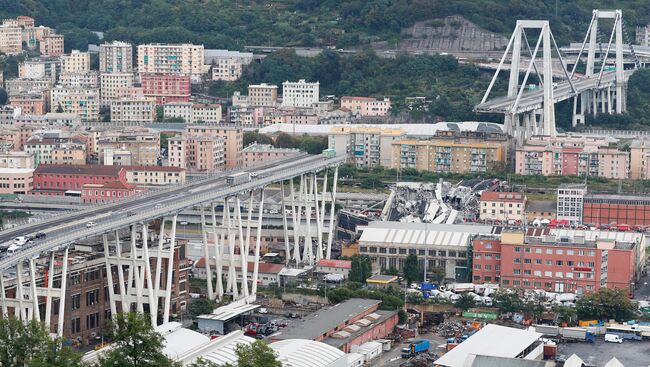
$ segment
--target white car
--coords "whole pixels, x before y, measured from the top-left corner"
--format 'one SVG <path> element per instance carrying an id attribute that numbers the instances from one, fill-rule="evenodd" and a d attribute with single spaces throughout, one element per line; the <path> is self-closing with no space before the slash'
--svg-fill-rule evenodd
<path id="1" fill-rule="evenodd" d="M 614 334 L 605 334 L 605 342 L 618 343 L 620 343 L 619 344 L 623 342 L 623 338 L 621 336 Z"/>
<path id="2" fill-rule="evenodd" d="M 268 314 L 268 309 L 266 308 L 259 308 L 258 311 L 259 314 Z"/>
<path id="3" fill-rule="evenodd" d="M 96 223 L 91 221 L 92 222 L 87 222 L 86 225 L 87 228 L 90 228 L 96 226 Z"/>

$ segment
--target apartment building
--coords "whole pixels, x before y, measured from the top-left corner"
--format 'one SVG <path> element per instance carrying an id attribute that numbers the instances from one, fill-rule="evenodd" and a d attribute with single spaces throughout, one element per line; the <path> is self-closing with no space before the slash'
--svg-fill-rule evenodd
<path id="1" fill-rule="evenodd" d="M 110 106 L 110 102 L 131 95 L 133 91 L 133 87 L 134 77 L 132 73 L 122 73 L 113 72 L 109 73 L 102 73 L 100 76 L 101 83 L 100 90 L 101 106 Z"/>
<path id="2" fill-rule="evenodd" d="M 204 104 L 196 103 L 193 104 L 192 123 L 219 123 L 223 122 L 222 109 L 221 104 Z"/>
<path id="3" fill-rule="evenodd" d="M 281 159 L 288 157 L 299 155 L 300 151 L 299 149 L 281 148 L 276 148 L 269 144 L 259 144 L 255 142 L 242 149 L 242 159 L 243 167 L 255 166 L 266 162 Z"/>
<path id="4" fill-rule="evenodd" d="M 635 44 L 640 46 L 649 47 L 650 45 L 650 28 L 649 24 L 644 26 L 638 26 L 636 27 L 635 38 Z"/>
<path id="5" fill-rule="evenodd" d="M 479 200 L 480 219 L 483 221 L 496 221 L 508 223 L 523 223 L 525 219 L 525 211 L 527 199 L 525 193 L 513 192 L 501 192 L 483 191 Z"/>
<path id="6" fill-rule="evenodd" d="M 558 230 L 554 232 L 547 228 L 532 228 L 525 233 L 521 231 L 504 229 L 500 237 L 500 241 L 492 237 L 477 237 L 473 242 L 473 282 L 486 282 L 486 276 L 501 282 L 501 286 L 528 289 L 539 289 L 553 292 L 582 294 L 594 291 L 603 287 L 625 289 L 631 296 L 634 291 L 634 284 L 640 276 L 643 258 L 639 259 L 645 248 L 645 239 L 642 234 L 621 232 Z"/>
<path id="7" fill-rule="evenodd" d="M 350 110 L 354 116 L 385 116 L 390 112 L 391 102 L 389 98 L 380 99 L 368 97 L 344 96 L 341 99 L 341 107 Z"/>
<path id="8" fill-rule="evenodd" d="M 64 36 L 57 34 L 47 34 L 49 35 L 44 35 L 42 40 L 39 44 L 41 56 L 60 56 L 64 54 Z"/>
<path id="9" fill-rule="evenodd" d="M 10 79 L 5 81 L 5 90 L 9 96 L 23 93 L 36 92 L 44 92 L 51 89 L 53 85 L 52 80 L 46 77 L 46 78 L 35 79 L 21 78 Z"/>
<path id="10" fill-rule="evenodd" d="M 228 121 L 232 124 L 248 128 L 252 128 L 257 127 L 258 123 L 256 119 L 256 113 L 257 109 L 247 106 L 231 106 L 228 110 Z"/>
<path id="11" fill-rule="evenodd" d="M 156 105 L 162 105 L 169 102 L 189 102 L 191 93 L 191 80 L 189 74 L 151 74 L 147 73 L 140 76 L 141 85 L 145 96 L 156 98 Z"/>
<path id="12" fill-rule="evenodd" d="M 57 112 L 74 113 L 79 115 L 83 121 L 97 121 L 99 118 L 99 113 L 100 101 L 98 88 L 71 88 L 60 86 L 56 86 L 51 91 L 51 100 L 50 105 L 52 110 Z"/>
<path id="13" fill-rule="evenodd" d="M 41 92 L 34 92 L 30 93 L 26 93 L 14 94 L 9 97 L 8 104 L 16 108 L 20 108 L 21 114 L 36 115 L 44 115 L 47 111 L 49 104 L 48 96 Z"/>
<path id="14" fill-rule="evenodd" d="M 38 47 L 38 43 L 42 41 L 44 36 L 54 33 L 54 31 L 49 27 L 44 26 L 26 26 L 22 27 L 22 41 L 26 46 L 30 50 L 34 50 Z"/>
<path id="15" fill-rule="evenodd" d="M 168 157 L 168 166 L 175 167 L 192 171 L 215 172 L 224 168 L 225 158 L 225 143 L 223 138 L 214 136 L 195 134 L 185 134 L 168 139 L 169 152 Z"/>
<path id="16" fill-rule="evenodd" d="M 105 162 L 106 149 L 117 150 L 125 150 L 131 152 L 131 160 L 130 165 L 141 166 L 157 166 L 160 153 L 160 133 L 155 131 L 144 128 L 129 128 L 121 130 L 104 132 L 100 135 L 97 142 L 97 146 L 100 162 Z"/>
<path id="17" fill-rule="evenodd" d="M 425 171 L 445 173 L 461 173 L 488 172 L 499 166 L 505 166 L 507 158 L 507 147 L 508 141 L 506 136 L 502 134 L 460 133 L 444 132 L 436 135 L 436 137 L 429 140 L 397 140 L 392 143 L 390 168 L 397 169 L 411 168 Z"/>
<path id="18" fill-rule="evenodd" d="M 253 60 L 253 53 L 233 51 L 223 50 L 205 50 L 205 65 L 211 65 L 211 74 L 212 80 L 234 81 L 240 78 L 243 70 L 245 66 L 250 64 Z"/>
<path id="19" fill-rule="evenodd" d="M 186 179 L 186 173 L 185 169 L 177 167 L 149 166 L 124 166 L 126 173 L 126 178 L 128 183 L 142 187 L 153 186 L 176 185 L 184 184 Z"/>
<path id="20" fill-rule="evenodd" d="M 0 194 L 25 194 L 33 189 L 33 181 L 34 163 L 33 156 L 27 152 L 13 151 L 0 152 Z"/>
<path id="21" fill-rule="evenodd" d="M 24 146 L 28 140 L 32 138 L 33 132 L 39 128 L 32 125 L 12 125 L 10 126 L 4 126 L 0 131 L 0 141 L 6 151 L 12 150 L 16 151 L 23 150 Z"/>
<path id="22" fill-rule="evenodd" d="M 95 71 L 85 71 L 87 72 L 63 73 L 59 76 L 59 85 L 69 88 L 99 88 L 100 86 L 99 74 Z"/>
<path id="23" fill-rule="evenodd" d="M 54 84 L 61 72 L 61 61 L 57 58 L 40 58 L 33 60 L 27 60 L 18 64 L 18 77 L 26 79 L 44 79 L 46 78 L 51 80 L 52 84 Z"/>
<path id="24" fill-rule="evenodd" d="M 630 146 L 630 178 L 635 179 L 650 179 L 650 141 L 641 139 L 632 142 Z"/>
<path id="25" fill-rule="evenodd" d="M 86 164 L 86 146 L 81 140 L 66 138 L 45 138 L 37 136 L 29 139 L 24 146 L 24 151 L 34 157 L 34 162 L 36 166 L 43 164 Z"/>
<path id="26" fill-rule="evenodd" d="M 168 74 L 181 74 L 199 78 L 204 72 L 204 49 L 203 45 L 184 44 L 146 44 L 137 46 L 137 64 L 139 73 Z"/>
<path id="27" fill-rule="evenodd" d="M 564 220 L 572 224 L 581 223 L 583 222 L 583 208 L 584 198 L 587 192 L 587 186 L 584 184 L 561 184 L 557 190 L 557 220 L 559 221 Z"/>
<path id="28" fill-rule="evenodd" d="M 274 107 L 277 105 L 278 93 L 276 85 L 269 85 L 265 83 L 262 83 L 258 85 L 248 85 L 248 105 L 252 107 Z"/>
<path id="29" fill-rule="evenodd" d="M 548 176 L 552 175 L 563 176 L 593 176 L 609 178 L 630 178 L 630 153 L 610 145 L 606 139 L 574 136 L 560 136 L 555 138 L 549 137 L 537 137 L 529 139 L 524 145 L 516 150 L 515 157 L 515 169 L 517 174 L 526 175 L 541 175 Z"/>
<path id="30" fill-rule="evenodd" d="M 354 164 L 358 167 L 370 167 L 379 166 L 390 167 L 392 144 L 397 141 L 404 139 L 406 132 L 402 129 L 397 129 L 373 127 L 334 127 L 329 131 L 328 138 L 328 147 L 335 150 L 337 154 L 347 154 L 349 162 Z"/>
<path id="31" fill-rule="evenodd" d="M 78 127 L 81 123 L 81 119 L 79 115 L 72 113 L 63 113 L 49 112 L 44 115 L 32 115 L 22 114 L 14 118 L 14 125 L 48 126 L 49 128 L 54 127 Z"/>
<path id="32" fill-rule="evenodd" d="M 102 74 L 133 74 L 133 48 L 131 44 L 119 41 L 114 41 L 110 43 L 103 43 L 99 48 L 99 72 Z"/>
<path id="33" fill-rule="evenodd" d="M 319 82 L 310 83 L 303 79 L 301 79 L 297 82 L 291 82 L 287 81 L 283 82 L 283 92 L 282 107 L 311 108 L 313 104 L 318 102 L 319 98 Z"/>
<path id="34" fill-rule="evenodd" d="M 148 97 L 122 97 L 122 98 L 110 101 L 110 114 L 111 122 L 115 122 L 135 124 L 143 124 L 152 123 L 156 117 L 156 112 L 155 99 Z"/>
<path id="35" fill-rule="evenodd" d="M 90 71 L 90 54 L 87 52 L 82 52 L 78 50 L 72 50 L 70 54 L 66 54 L 61 56 L 61 73 L 81 73 L 85 72 Z"/>
<path id="36" fill-rule="evenodd" d="M 241 126 L 229 124 L 202 125 L 192 125 L 187 127 L 183 135 L 194 136 L 205 136 L 222 138 L 224 142 L 224 160 L 226 168 L 236 168 L 241 167 L 242 161 L 243 139 L 243 131 Z"/>
<path id="37" fill-rule="evenodd" d="M 22 53 L 22 29 L 16 24 L 4 20 L 2 25 L 0 25 L 0 52 L 9 55 L 14 55 Z"/>
<path id="38" fill-rule="evenodd" d="M 188 102 L 170 102 L 163 105 L 164 118 L 182 118 L 185 123 L 219 123 L 223 121 L 221 104 L 204 104 Z"/>
<path id="39" fill-rule="evenodd" d="M 163 114 L 165 119 L 172 118 L 182 118 L 185 123 L 191 123 L 193 119 L 193 102 L 168 102 L 163 105 Z"/>

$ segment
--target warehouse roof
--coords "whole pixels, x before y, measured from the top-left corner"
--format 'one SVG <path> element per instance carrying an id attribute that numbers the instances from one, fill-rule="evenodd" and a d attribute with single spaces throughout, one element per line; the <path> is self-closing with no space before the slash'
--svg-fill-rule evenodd
<path id="1" fill-rule="evenodd" d="M 538 367 L 555 366 L 555 363 L 550 361 L 536 360 L 526 360 L 518 358 L 510 358 L 490 356 L 480 355 L 469 355 L 466 360 L 464 366 L 471 367 Z"/>
<path id="2" fill-rule="evenodd" d="M 298 339 L 306 339 L 313 340 L 332 330 L 337 326 L 377 305 L 382 301 L 371 299 L 354 298 L 327 308 L 322 309 L 304 318 L 300 322 L 277 333 L 272 338 L 277 340 Z"/>
<path id="3" fill-rule="evenodd" d="M 466 359 L 471 354 L 476 354 L 492 356 L 513 358 L 517 356 L 540 338 L 543 335 L 534 331 L 525 330 L 490 324 L 489 324 L 448 352 L 435 362 L 436 365 L 451 367 L 463 367 Z"/>
<path id="4" fill-rule="evenodd" d="M 451 246 L 466 247 L 472 235 L 487 234 L 492 234 L 494 230 L 494 226 L 482 225 L 459 225 L 416 223 L 390 222 L 384 221 L 378 221 L 369 223 L 368 227 L 364 229 L 359 241 L 361 243 L 368 242 L 416 245 L 443 246 Z"/>
<path id="5" fill-rule="evenodd" d="M 347 355 L 339 349 L 323 343 L 311 340 L 299 339 L 290 339 L 274 342 L 269 345 L 278 354 L 278 360 L 282 362 L 283 366 L 310 367 L 326 367 L 340 365 L 341 361 L 347 362 Z"/>

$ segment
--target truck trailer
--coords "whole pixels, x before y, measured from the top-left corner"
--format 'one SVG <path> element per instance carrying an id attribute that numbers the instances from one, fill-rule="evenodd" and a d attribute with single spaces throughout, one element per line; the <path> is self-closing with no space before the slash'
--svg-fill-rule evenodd
<path id="1" fill-rule="evenodd" d="M 251 180 L 251 176 L 249 172 L 242 172 L 238 173 L 232 174 L 226 177 L 226 183 L 229 185 L 237 185 L 248 182 Z"/>
<path id="2" fill-rule="evenodd" d="M 408 343 L 404 345 L 401 351 L 402 358 L 409 358 L 422 353 L 428 352 L 430 344 L 428 340 L 418 340 Z"/>

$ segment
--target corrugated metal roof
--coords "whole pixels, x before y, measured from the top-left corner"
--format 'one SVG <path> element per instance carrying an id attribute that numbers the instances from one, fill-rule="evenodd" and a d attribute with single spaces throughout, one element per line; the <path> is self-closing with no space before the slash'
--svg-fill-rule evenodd
<path id="1" fill-rule="evenodd" d="M 465 361 L 468 355 L 472 354 L 476 354 L 510 358 L 515 357 L 543 335 L 534 331 L 523 330 L 491 324 L 488 324 L 483 328 L 440 358 L 434 363 L 437 365 L 452 367 L 463 367 Z"/>
<path id="2" fill-rule="evenodd" d="M 347 364 L 347 355 L 339 349 L 323 343 L 310 340 L 300 339 L 289 339 L 276 342 L 270 344 L 270 347 L 277 353 L 278 359 L 282 362 L 283 366 L 302 367 L 325 367 Z M 343 364 L 339 361 L 346 361 Z"/>
<path id="3" fill-rule="evenodd" d="M 415 245 L 460 246 L 467 246 L 468 242 L 473 235 L 492 233 L 493 227 L 482 225 L 458 225 L 436 224 L 413 223 L 391 222 L 371 222 L 363 232 L 360 239 L 360 243 L 369 242 Z"/>
<path id="4" fill-rule="evenodd" d="M 249 304 L 235 302 L 215 309 L 211 314 L 201 315 L 196 318 L 202 319 L 218 321 L 227 321 L 242 314 L 253 310 L 260 307 L 259 305 Z"/>

